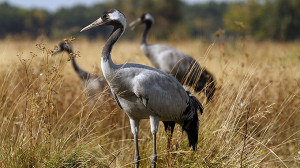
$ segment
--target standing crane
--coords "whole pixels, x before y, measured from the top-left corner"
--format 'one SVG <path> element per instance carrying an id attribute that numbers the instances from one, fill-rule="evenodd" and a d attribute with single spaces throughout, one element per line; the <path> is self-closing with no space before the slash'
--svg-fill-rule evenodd
<path id="1" fill-rule="evenodd" d="M 105 78 L 117 103 L 125 112 L 128 116 L 130 121 L 131 130 L 134 136 L 135 150 L 135 157 L 134 162 L 136 168 L 139 167 L 140 156 L 139 155 L 138 141 L 139 125 L 141 119 L 150 119 L 151 131 L 153 138 L 153 152 L 150 161 L 153 168 L 155 168 L 157 159 L 156 144 L 156 136 L 158 129 L 159 121 L 173 121 L 181 125 L 183 130 L 187 133 L 190 147 L 191 145 L 195 151 L 197 149 L 199 124 L 197 111 L 203 112 L 203 108 L 201 104 L 195 97 L 188 94 L 180 83 L 180 82 L 170 75 L 157 69 L 140 64 L 128 63 L 117 65 L 111 60 L 111 52 L 113 47 L 125 30 L 126 26 L 126 18 L 121 12 L 115 9 L 112 9 L 105 12 L 102 16 L 92 23 L 81 30 L 81 32 L 93 28 L 100 26 L 113 26 L 113 30 L 103 48 L 101 55 L 101 67 Z"/>
<path id="2" fill-rule="evenodd" d="M 192 86 L 196 92 L 204 91 L 208 102 L 212 99 L 215 91 L 215 81 L 213 75 L 206 70 L 201 68 L 197 61 L 190 56 L 176 49 L 169 46 L 160 44 L 156 44 L 150 45 L 147 41 L 148 33 L 154 22 L 154 17 L 149 13 L 145 13 L 139 18 L 132 22 L 128 25 L 133 29 L 139 25 L 145 24 L 145 28 L 142 36 L 141 43 L 140 47 L 142 51 L 148 58 L 155 67 L 160 70 L 172 75 L 180 82 L 184 85 Z M 168 142 L 168 148 L 170 148 L 170 143 L 175 125 L 175 122 L 169 121 L 164 121 L 165 131 L 170 130 L 170 136 Z"/>
<path id="3" fill-rule="evenodd" d="M 147 41 L 148 33 L 151 27 L 154 22 L 154 17 L 149 13 L 144 13 L 141 17 L 130 23 L 130 27 L 134 28 L 134 27 L 138 25 L 145 24 L 145 28 L 142 36 L 141 43 L 141 48 L 142 52 L 146 55 L 154 66 L 158 69 L 170 74 L 176 78 L 180 82 L 185 85 L 192 86 L 196 92 L 204 91 L 207 97 L 207 101 L 211 100 L 215 91 L 215 81 L 213 75 L 206 70 L 201 68 L 197 61 L 190 56 L 176 49 L 169 46 L 160 44 L 156 44 L 150 45 Z"/>
<path id="4" fill-rule="evenodd" d="M 99 98 L 103 95 L 103 91 L 105 90 L 105 87 L 107 84 L 106 80 L 102 77 L 100 77 L 96 75 L 85 71 L 78 66 L 75 60 L 72 45 L 64 41 L 63 41 L 59 43 L 58 48 L 52 55 L 53 56 L 61 52 L 66 52 L 70 55 L 71 59 L 72 65 L 76 73 L 79 77 L 82 83 L 84 90 L 86 93 L 89 100 L 90 101 L 92 101 Z"/>

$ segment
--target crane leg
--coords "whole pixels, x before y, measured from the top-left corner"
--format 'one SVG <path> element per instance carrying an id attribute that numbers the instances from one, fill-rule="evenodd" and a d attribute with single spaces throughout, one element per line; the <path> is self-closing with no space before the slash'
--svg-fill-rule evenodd
<path id="1" fill-rule="evenodd" d="M 134 136 L 135 150 L 135 155 L 134 160 L 135 168 L 139 168 L 140 157 L 139 153 L 138 144 L 138 140 L 139 124 L 139 120 L 136 120 L 130 119 L 131 130 Z"/>
<path id="2" fill-rule="evenodd" d="M 171 127 L 172 126 L 168 125 L 167 132 L 168 139 L 167 140 L 167 146 L 168 160 L 168 164 L 170 167 L 171 157 L 170 153 L 171 149 L 171 145 L 172 137 L 173 131 L 172 133 Z"/>
<path id="3" fill-rule="evenodd" d="M 150 161 L 152 165 L 152 168 L 156 168 L 157 155 L 156 148 L 156 134 L 158 130 L 159 122 L 159 118 L 154 116 L 150 116 L 151 132 L 153 136 L 153 152 L 151 158 L 150 156 Z"/>

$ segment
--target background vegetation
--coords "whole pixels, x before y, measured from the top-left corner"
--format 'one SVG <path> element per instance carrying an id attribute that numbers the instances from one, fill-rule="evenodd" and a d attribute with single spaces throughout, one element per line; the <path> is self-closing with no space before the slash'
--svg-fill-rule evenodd
<path id="1" fill-rule="evenodd" d="M 79 5 L 68 8 L 61 8 L 56 11 L 52 12 L 40 9 L 26 9 L 15 7 L 6 2 L 0 3 L 0 37 L 5 37 L 9 35 L 19 35 L 23 37 L 35 38 L 41 35 L 56 39 L 66 37 L 79 35 L 79 30 L 96 19 L 105 11 L 110 8 L 116 8 L 122 11 L 127 17 L 128 22 L 132 21 L 145 12 L 149 12 L 153 14 L 156 20 L 153 32 L 158 39 L 176 39 L 202 37 L 209 40 L 212 38 L 217 30 L 221 29 L 226 31 L 225 37 L 236 37 L 237 33 L 251 36 L 258 40 L 272 39 L 273 40 L 297 40 L 300 36 L 300 11 L 300 2 L 297 0 L 250 0 L 239 3 L 219 3 L 211 2 L 188 5 L 179 0 L 115 0 L 113 1 L 108 1 L 90 6 Z M 100 35 L 107 34 L 107 31 L 99 31 L 95 30 L 85 33 L 90 38 L 94 38 Z M 129 31 L 125 34 L 125 38 L 131 38 L 135 37 L 133 33 Z M 241 30 L 236 24 L 244 28 Z"/>
<path id="2" fill-rule="evenodd" d="M 208 43 L 197 40 L 186 40 L 182 42 L 172 42 L 168 44 L 194 56 L 200 63 L 215 75 L 217 82 L 217 90 L 211 103 L 205 102 L 205 96 L 201 94 L 195 94 L 204 106 L 204 114 L 200 116 L 200 125 L 198 151 L 194 152 L 189 148 L 186 134 L 182 134 L 180 127 L 176 127 L 169 157 L 167 147 L 167 136 L 161 123 L 158 135 L 158 167 L 216 167 L 300 167 L 300 161 L 299 145 L 300 139 L 300 72 L 300 56 L 299 43 L 280 43 L 268 42 L 256 43 L 239 40 L 233 42 Z M 51 58 L 51 51 L 58 42 L 41 40 L 35 41 L 18 41 L 7 39 L 0 42 L 1 73 L 0 86 L 0 167 L 129 167 L 133 167 L 134 146 L 128 117 L 115 103 L 107 88 L 96 102 L 90 103 L 82 90 L 81 83 L 71 66 L 67 54 L 61 54 Z M 101 76 L 99 56 L 104 41 L 87 41 L 82 39 L 73 41 L 73 46 L 76 52 L 81 51 L 76 58 L 80 66 L 87 71 L 96 73 Z M 149 61 L 141 52 L 138 46 L 139 42 L 120 41 L 116 44 L 112 54 L 113 60 L 117 63 L 134 62 L 152 66 Z M 139 137 L 140 141 L 141 166 L 147 168 L 150 164 L 149 159 L 152 153 L 152 139 L 149 120 L 142 120 Z"/>
<path id="3" fill-rule="evenodd" d="M 100 98 L 91 103 L 82 90 L 81 83 L 71 66 L 69 57 L 66 53 L 50 57 L 53 50 L 63 38 L 72 36 L 77 38 L 72 42 L 78 64 L 84 69 L 102 76 L 100 68 L 100 52 L 105 40 L 94 39 L 109 34 L 109 28 L 102 28 L 78 34 L 79 30 L 99 17 L 102 12 L 112 7 L 117 8 L 124 12 L 129 23 L 146 11 L 152 13 L 156 20 L 148 43 L 164 43 L 191 55 L 217 78 L 217 90 L 211 103 L 207 103 L 204 94 L 194 94 L 204 106 L 204 114 L 199 117 L 200 123 L 198 151 L 194 152 L 189 148 L 186 134 L 182 134 L 180 128 L 176 126 L 170 152 L 166 149 L 167 137 L 161 123 L 158 135 L 158 167 L 181 167 L 202 168 L 237 167 L 245 168 L 256 167 L 300 167 L 300 66 L 299 19 L 299 2 L 295 0 L 267 0 L 263 1 L 251 0 L 244 3 L 211 3 L 188 5 L 178 0 L 117 0 L 91 6 L 80 5 L 51 12 L 40 9 L 22 9 L 6 3 L 0 4 L 0 143 L 0 167 L 48 167 L 133 167 L 134 146 L 128 117 L 116 104 L 109 92 L 109 88 L 104 89 Z M 111 56 L 115 63 L 133 62 L 153 66 L 140 50 L 137 33 L 128 29 L 114 48 Z M 152 138 L 148 119 L 141 122 L 139 140 L 141 159 L 141 167 L 149 167 L 152 150 Z"/>

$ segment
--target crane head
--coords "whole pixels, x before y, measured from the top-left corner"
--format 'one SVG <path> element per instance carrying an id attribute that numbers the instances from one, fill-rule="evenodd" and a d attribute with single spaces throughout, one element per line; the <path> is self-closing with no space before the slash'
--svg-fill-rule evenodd
<path id="1" fill-rule="evenodd" d="M 52 53 L 52 57 L 53 56 L 61 52 L 65 51 L 69 53 L 72 53 L 73 51 L 72 46 L 64 41 L 63 41 L 59 43 L 57 50 Z"/>
<path id="2" fill-rule="evenodd" d="M 146 24 L 148 23 L 153 24 L 154 22 L 154 17 L 149 13 L 145 13 L 141 15 L 142 16 L 136 19 L 136 20 L 131 22 L 129 25 L 131 28 L 132 29 L 133 29 L 137 26 L 141 24 L 146 23 Z"/>
<path id="3" fill-rule="evenodd" d="M 121 12 L 116 9 L 111 9 L 107 11 L 106 10 L 102 16 L 95 21 L 89 25 L 83 28 L 80 32 L 86 31 L 86 30 L 100 26 L 104 26 L 120 24 L 124 29 L 126 26 L 126 17 Z"/>

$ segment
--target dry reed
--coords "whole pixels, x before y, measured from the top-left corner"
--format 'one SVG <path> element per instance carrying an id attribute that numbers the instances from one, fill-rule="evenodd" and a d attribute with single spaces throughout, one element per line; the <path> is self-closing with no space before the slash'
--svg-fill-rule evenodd
<path id="1" fill-rule="evenodd" d="M 169 44 L 191 55 L 216 76 L 217 82 L 217 90 L 211 103 L 204 103 L 204 113 L 200 118 L 200 124 L 198 149 L 195 153 L 189 148 L 186 136 L 177 126 L 174 132 L 170 154 L 172 167 L 295 167 L 300 166 L 299 144 L 300 140 L 300 110 L 300 51 L 298 43 L 282 43 L 264 42 L 259 44 L 252 42 L 216 42 L 214 46 L 200 41 L 196 41 L 174 42 Z M 127 116 L 114 102 L 112 98 L 90 104 L 82 90 L 80 82 L 68 61 L 67 53 L 55 58 L 50 58 L 51 51 L 56 43 L 43 40 L 33 41 L 14 41 L 9 39 L 0 41 L 1 74 L 0 85 L 0 118 L 1 122 L 0 131 L 0 167 L 132 167 L 134 150 L 132 137 Z M 80 52 L 77 61 L 82 68 L 102 76 L 100 68 L 100 51 L 104 43 L 96 41 L 92 42 L 76 39 L 73 44 L 74 49 Z M 141 52 L 136 41 L 121 41 L 116 45 L 112 54 L 113 60 L 117 63 L 134 62 L 152 66 Z M 140 134 L 141 167 L 149 166 L 149 157 L 151 156 L 152 140 L 148 121 L 142 121 Z M 158 167 L 168 167 L 167 137 L 161 125 L 157 141 L 158 151 Z M 203 102 L 205 97 L 201 94 L 196 96 Z"/>

